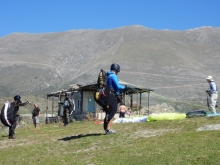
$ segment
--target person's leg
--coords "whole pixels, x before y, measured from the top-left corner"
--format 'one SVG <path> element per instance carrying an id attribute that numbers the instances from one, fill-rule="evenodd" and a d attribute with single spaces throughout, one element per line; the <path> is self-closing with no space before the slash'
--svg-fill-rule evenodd
<path id="1" fill-rule="evenodd" d="M 216 114 L 216 110 L 215 107 L 218 96 L 217 94 L 213 94 L 211 95 L 210 104 L 210 108 L 212 112 Z"/>
<path id="2" fill-rule="evenodd" d="M 105 131 L 107 131 L 107 126 L 109 122 L 108 117 L 109 115 L 107 111 L 104 119 L 104 123 L 103 126 Z"/>
<path id="3" fill-rule="evenodd" d="M 211 97 L 209 96 L 207 96 L 207 104 L 209 111 L 212 111 L 211 106 Z"/>
<path id="4" fill-rule="evenodd" d="M 113 119 L 113 118 L 108 122 L 106 130 L 110 130 L 111 128 L 112 123 Z"/>
<path id="5" fill-rule="evenodd" d="M 122 118 L 122 112 L 119 112 L 119 118 Z"/>
<path id="6" fill-rule="evenodd" d="M 64 127 L 66 124 L 66 119 L 67 121 L 66 116 L 66 109 L 64 109 L 63 117 L 64 121 L 63 120 L 64 123 Z"/>
<path id="7" fill-rule="evenodd" d="M 14 137 L 16 125 L 16 119 L 14 123 L 13 123 L 11 127 L 9 127 L 9 139 L 14 139 L 16 137 Z"/>
<path id="8" fill-rule="evenodd" d="M 69 109 L 66 109 L 66 121 L 67 125 L 68 125 L 70 121 L 69 117 L 70 113 L 69 115 Z"/>
<path id="9" fill-rule="evenodd" d="M 9 136 L 8 134 L 9 138 L 9 140 L 12 135 L 12 126 L 10 126 L 9 129 Z"/>
<path id="10" fill-rule="evenodd" d="M 125 112 L 122 112 L 122 118 L 125 118 Z"/>
<path id="11" fill-rule="evenodd" d="M 33 117 L 33 122 L 35 129 L 36 127 L 36 121 L 34 115 Z"/>
<path id="12" fill-rule="evenodd" d="M 105 113 L 108 115 L 108 122 L 105 123 L 104 121 L 104 128 L 106 131 L 106 135 L 107 133 L 111 128 L 112 123 L 114 115 L 116 114 L 117 110 L 117 105 L 118 103 L 116 98 L 115 95 L 112 94 L 111 100 L 112 99 L 109 111 L 109 113 Z"/>
<path id="13" fill-rule="evenodd" d="M 35 128 L 38 128 L 39 119 L 37 115 L 36 117 Z"/>
<path id="14" fill-rule="evenodd" d="M 114 114 L 114 109 L 110 108 L 109 111 L 106 112 L 106 115 L 104 119 L 104 126 L 103 124 L 104 127 L 105 132 L 106 131 L 110 130 L 113 118 L 116 112 Z"/>

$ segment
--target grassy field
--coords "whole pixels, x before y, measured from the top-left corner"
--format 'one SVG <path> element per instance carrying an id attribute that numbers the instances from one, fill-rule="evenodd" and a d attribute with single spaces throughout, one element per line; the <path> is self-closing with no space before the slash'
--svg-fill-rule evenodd
<path id="1" fill-rule="evenodd" d="M 112 135 L 105 135 L 101 124 L 94 124 L 94 121 L 75 122 L 66 127 L 61 124 L 40 125 L 39 129 L 35 130 L 32 124 L 28 124 L 16 129 L 16 140 L 10 140 L 5 137 L 0 137 L 0 164 L 9 165 L 41 164 L 50 165 L 137 165 L 143 165 L 147 164 L 154 165 L 220 165 L 220 130 L 215 130 L 197 131 L 198 128 L 208 125 L 220 124 L 220 117 L 213 117 L 211 118 L 201 117 L 199 118 L 190 118 L 181 120 L 167 121 L 162 121 L 135 123 L 129 123 L 113 124 L 113 128 L 119 133 Z M 1 132 L 2 135 L 7 135 L 7 132 Z"/>

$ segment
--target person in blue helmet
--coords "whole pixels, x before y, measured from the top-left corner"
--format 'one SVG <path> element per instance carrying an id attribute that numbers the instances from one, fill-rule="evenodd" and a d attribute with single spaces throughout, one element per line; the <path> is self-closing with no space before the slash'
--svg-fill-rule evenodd
<path id="1" fill-rule="evenodd" d="M 106 134 L 114 134 L 117 132 L 112 129 L 111 128 L 113 118 L 117 111 L 117 106 L 120 101 L 118 98 L 118 94 L 119 95 L 121 90 L 126 90 L 127 87 L 123 85 L 120 84 L 118 78 L 117 74 L 120 72 L 120 66 L 117 64 L 113 63 L 110 68 L 110 71 L 108 72 L 107 73 L 108 78 L 107 81 L 108 90 L 109 94 L 107 98 L 107 104 L 109 105 L 109 109 L 107 110 L 106 111 L 106 115 L 104 121 L 104 129 L 106 132 Z"/>

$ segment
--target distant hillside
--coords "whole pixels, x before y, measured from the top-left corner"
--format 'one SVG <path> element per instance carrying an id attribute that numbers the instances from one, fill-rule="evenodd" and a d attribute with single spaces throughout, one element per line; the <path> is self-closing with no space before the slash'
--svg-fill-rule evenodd
<path id="1" fill-rule="evenodd" d="M 208 87 L 205 79 L 207 75 L 212 75 L 217 83 L 220 84 L 220 78 L 217 76 L 220 69 L 220 28 L 204 27 L 182 31 L 157 30 L 151 29 L 141 26 L 130 26 L 109 30 L 75 30 L 57 33 L 30 34 L 20 33 L 16 33 L 0 38 L 0 97 L 8 97 L 18 93 L 22 95 L 32 95 L 44 97 L 47 93 L 67 87 L 71 84 L 76 83 L 82 84 L 93 81 L 97 79 L 97 74 L 101 68 L 108 70 L 111 63 L 118 63 L 121 67 L 121 72 L 118 79 L 144 87 L 149 87 L 155 90 L 154 100 L 161 100 L 160 96 L 176 100 L 191 101 L 195 103 L 204 103 L 206 97 L 204 91 Z"/>

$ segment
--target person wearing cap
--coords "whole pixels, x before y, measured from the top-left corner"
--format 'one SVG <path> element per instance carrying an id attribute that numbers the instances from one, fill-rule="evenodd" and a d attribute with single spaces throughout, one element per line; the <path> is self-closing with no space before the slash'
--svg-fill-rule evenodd
<path id="1" fill-rule="evenodd" d="M 17 95 L 15 96 L 14 97 L 14 102 L 11 103 L 10 108 L 14 109 L 13 110 L 14 117 L 14 121 L 10 127 L 9 128 L 9 139 L 15 139 L 14 133 L 15 135 L 15 129 L 17 124 L 17 120 L 19 115 L 18 113 L 19 109 L 19 104 L 23 103 L 21 101 L 21 96 Z"/>
<path id="2" fill-rule="evenodd" d="M 65 98 L 63 103 L 64 113 L 64 126 L 68 126 L 70 121 L 70 116 L 74 110 L 75 108 L 74 102 L 70 99 L 69 98 L 69 94 L 67 93 L 65 93 Z"/>
<path id="3" fill-rule="evenodd" d="M 104 130 L 105 130 L 107 135 L 110 134 L 114 134 L 117 132 L 112 129 L 111 128 L 113 118 L 116 113 L 118 108 L 118 104 L 120 101 L 117 96 L 119 95 L 121 90 L 125 90 L 127 87 L 123 85 L 120 84 L 118 78 L 117 74 L 120 72 L 120 66 L 117 64 L 113 63 L 110 68 L 110 71 L 106 73 L 108 77 L 107 82 L 106 92 L 108 92 L 109 93 L 107 97 L 107 102 L 108 108 L 105 109 L 106 115 L 104 119 Z"/>
<path id="4" fill-rule="evenodd" d="M 208 102 L 208 106 L 209 110 L 213 112 L 215 115 L 216 113 L 216 105 L 218 97 L 218 91 L 216 83 L 215 83 L 213 78 L 211 77 L 213 76 L 208 76 L 206 79 L 209 84 L 209 90 L 206 90 L 206 92 L 208 95 L 208 100 L 207 98 Z"/>

